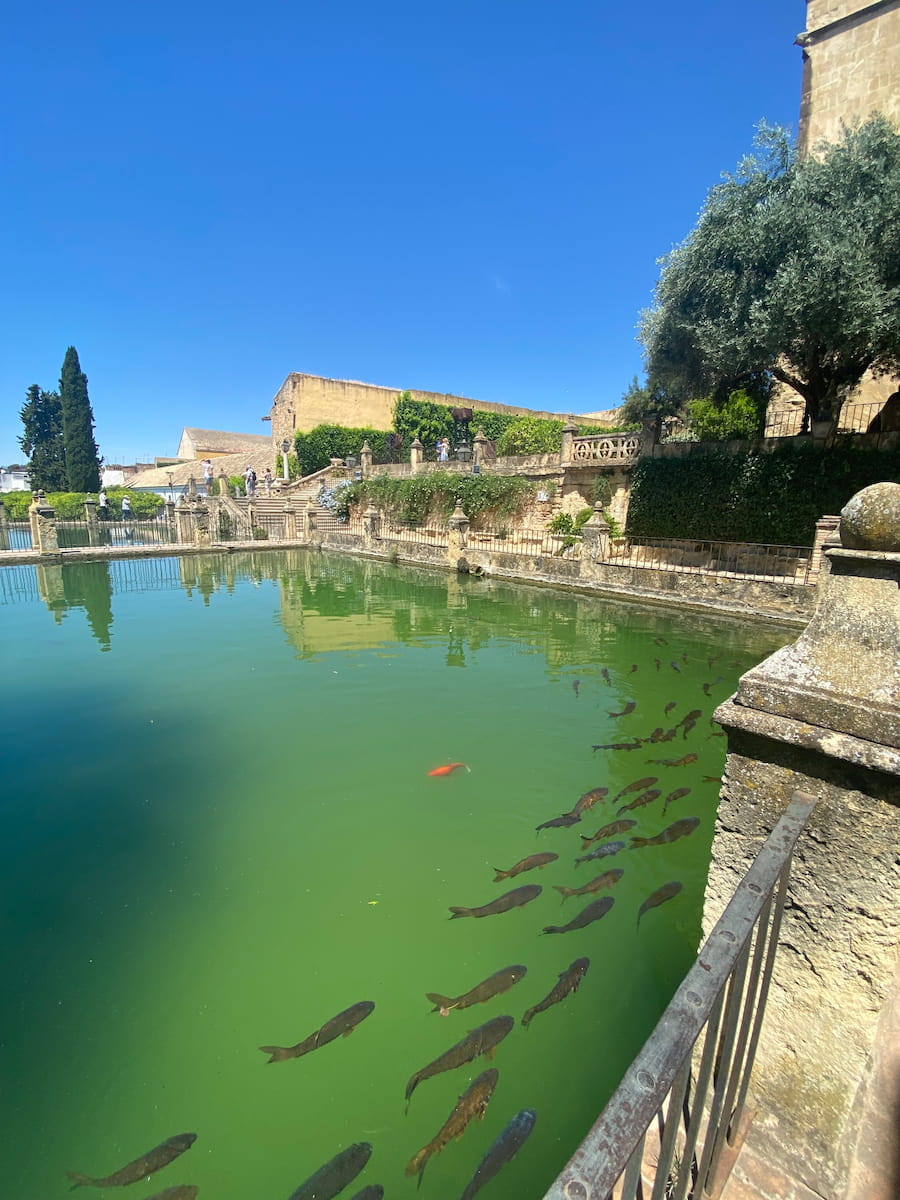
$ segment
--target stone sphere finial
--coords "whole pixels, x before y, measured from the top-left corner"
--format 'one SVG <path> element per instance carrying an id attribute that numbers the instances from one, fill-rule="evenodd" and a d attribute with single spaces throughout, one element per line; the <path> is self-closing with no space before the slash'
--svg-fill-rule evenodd
<path id="1" fill-rule="evenodd" d="M 868 487 L 855 494 L 841 511 L 840 536 L 842 546 L 848 549 L 887 552 L 900 552 L 900 484 L 889 482 L 881 482 Z"/>

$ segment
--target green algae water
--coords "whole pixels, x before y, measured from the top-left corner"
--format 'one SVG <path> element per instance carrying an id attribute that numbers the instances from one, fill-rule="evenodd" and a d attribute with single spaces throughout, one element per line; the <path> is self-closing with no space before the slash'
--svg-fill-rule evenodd
<path id="1" fill-rule="evenodd" d="M 67 1170 L 102 1179 L 179 1132 L 197 1133 L 193 1147 L 128 1193 L 139 1200 L 176 1185 L 198 1185 L 201 1200 L 284 1200 L 324 1163 L 353 1142 L 371 1143 L 372 1157 L 345 1195 L 380 1182 L 387 1197 L 458 1197 L 490 1143 L 521 1109 L 537 1112 L 533 1134 L 483 1192 L 496 1200 L 538 1200 L 586 1132 L 651 1029 L 695 954 L 724 745 L 709 717 L 743 672 L 792 636 L 782 630 L 575 595 L 301 552 L 2 569 L 0 573 L 0 634 L 6 689 L 0 851 L 3 904 L 0 1016 L 4 1117 L 0 1130 L 3 1197 L 48 1200 L 68 1194 Z M 490 1065 L 500 1072 L 486 1115 L 429 1161 L 419 1193 L 405 1165 L 434 1137 L 471 1081 Z M 404 1109 L 407 1081 L 471 1030 L 502 1014 L 516 1021 L 493 1055 L 423 1080 Z M 583 842 L 637 794 L 617 792 L 650 775 L 661 796 L 623 815 L 636 821 L 618 854 L 575 867 Z M 556 886 L 579 887 L 611 867 L 622 869 L 607 916 L 571 933 L 541 933 L 574 918 L 595 896 L 562 898 Z M 270 1064 L 260 1045 L 294 1046 L 348 1008 L 365 1000 L 375 1007 L 351 1032 L 296 1059 Z M 528 973 L 500 996 L 442 1018 L 424 993 L 457 997 L 502 968 L 522 964 Z M 578 989 L 522 1027 L 521 1018 L 581 956 L 591 963 Z M 531 902 L 491 917 L 450 919 L 450 906 L 480 907 L 518 886 L 543 888 Z M 534 832 L 596 786 L 609 791 L 577 824 Z M 670 843 L 631 848 L 631 836 L 650 837 L 688 816 L 700 818 L 695 831 Z M 539 851 L 558 854 L 550 864 L 495 884 L 494 874 Z M 640 905 L 661 885 L 677 880 L 684 888 L 636 922 Z M 593 750 L 595 745 L 630 744 L 672 728 L 674 736 L 633 750 Z M 427 773 L 449 762 L 466 764 L 442 778 Z M 689 787 L 664 813 L 665 796 Z"/>

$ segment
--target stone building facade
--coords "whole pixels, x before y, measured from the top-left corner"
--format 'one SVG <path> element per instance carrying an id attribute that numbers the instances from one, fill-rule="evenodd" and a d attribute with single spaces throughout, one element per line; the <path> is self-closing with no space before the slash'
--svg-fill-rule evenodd
<path id="1" fill-rule="evenodd" d="M 272 437 L 277 448 L 284 439 L 292 440 L 295 431 L 308 432 L 324 422 L 354 428 L 369 426 L 381 430 L 389 430 L 392 426 L 393 405 L 403 389 L 300 373 L 290 373 L 275 396 L 269 414 Z M 559 419 L 573 419 L 573 414 L 533 410 L 527 408 L 414 389 L 409 389 L 414 399 L 455 407 L 470 408 L 477 411 Z M 603 414 L 592 414 L 590 424 L 601 424 Z M 574 416 L 586 423 L 588 418 Z"/>
<path id="2" fill-rule="evenodd" d="M 863 0 L 807 0 L 807 29 L 796 39 L 803 50 L 803 76 L 798 143 L 802 153 L 812 152 L 821 140 L 834 141 L 840 136 L 842 124 L 879 111 L 900 126 L 900 0 L 878 0 L 868 3 Z"/>

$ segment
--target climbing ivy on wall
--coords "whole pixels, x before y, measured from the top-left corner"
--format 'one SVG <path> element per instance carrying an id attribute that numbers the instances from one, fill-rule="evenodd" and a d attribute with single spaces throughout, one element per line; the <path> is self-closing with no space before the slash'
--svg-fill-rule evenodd
<path id="1" fill-rule="evenodd" d="M 900 450 L 884 451 L 854 448 L 851 442 L 821 450 L 787 441 L 773 452 L 695 454 L 683 459 L 642 459 L 633 471 L 626 532 L 633 537 L 684 538 L 811 546 L 815 533 L 815 522 L 825 514 L 838 514 L 855 492 L 876 482 L 900 480 Z"/>

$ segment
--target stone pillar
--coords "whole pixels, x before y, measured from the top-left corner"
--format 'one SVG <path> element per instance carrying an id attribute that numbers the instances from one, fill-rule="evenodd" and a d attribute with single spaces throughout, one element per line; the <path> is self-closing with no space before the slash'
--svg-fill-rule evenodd
<path id="1" fill-rule="evenodd" d="M 298 536 L 296 511 L 289 500 L 283 507 L 283 535 L 286 540 L 296 540 Z"/>
<path id="2" fill-rule="evenodd" d="M 228 478 L 224 470 L 220 470 L 217 480 L 218 486 L 218 495 L 224 497 L 228 495 Z"/>
<path id="3" fill-rule="evenodd" d="M 424 459 L 424 447 L 417 436 L 410 445 L 410 457 L 411 473 L 416 474 L 422 470 Z"/>
<path id="4" fill-rule="evenodd" d="M 6 509 L 1 499 L 0 502 L 0 550 L 10 550 L 10 545 L 8 519 Z"/>
<path id="5" fill-rule="evenodd" d="M 196 481 L 193 475 L 189 475 L 187 483 L 187 498 L 192 502 L 196 500 L 198 495 L 197 490 Z"/>
<path id="6" fill-rule="evenodd" d="M 199 546 L 211 546 L 210 522 L 210 507 L 201 501 L 197 501 L 192 507 L 192 512 L 194 527 L 194 543 Z"/>
<path id="7" fill-rule="evenodd" d="M 477 467 L 480 472 L 485 460 L 488 440 L 484 434 L 483 428 L 480 426 L 473 441 L 473 468 Z"/>
<path id="8" fill-rule="evenodd" d="M 56 524 L 55 510 L 46 502 L 45 494 L 42 490 L 33 494 L 33 500 L 29 510 L 29 520 L 31 528 L 33 548 L 37 549 L 39 553 L 58 553 L 59 549 Z"/>
<path id="9" fill-rule="evenodd" d="M 583 557 L 592 563 L 605 560 L 608 553 L 610 529 L 603 516 L 603 505 L 598 502 L 593 505 L 594 511 L 592 516 L 582 528 L 583 544 Z"/>
<path id="10" fill-rule="evenodd" d="M 251 532 L 258 527 L 257 516 L 257 505 L 255 499 L 249 498 L 247 505 L 247 510 L 249 525 Z"/>
<path id="11" fill-rule="evenodd" d="M 317 530 L 316 510 L 310 503 L 306 511 L 306 535 L 314 541 Z"/>
<path id="12" fill-rule="evenodd" d="M 183 493 L 176 507 L 174 505 L 175 517 L 176 539 L 178 543 L 189 544 L 194 542 L 194 527 L 193 512 L 187 501 L 186 497 Z"/>
<path id="13" fill-rule="evenodd" d="M 661 439 L 662 422 L 659 416 L 645 416 L 642 421 L 640 457 L 652 457 Z"/>
<path id="14" fill-rule="evenodd" d="M 97 502 L 91 497 L 86 497 L 84 504 L 89 545 L 94 546 L 100 544 L 101 538 L 99 523 L 97 515 Z"/>
<path id="15" fill-rule="evenodd" d="M 367 545 L 374 542 L 379 539 L 380 535 L 381 517 L 379 511 L 370 504 L 363 514 L 364 539 Z"/>
<path id="16" fill-rule="evenodd" d="M 448 559 L 454 565 L 465 550 L 467 545 L 467 535 L 470 525 L 470 520 L 463 510 L 460 501 L 457 499 L 454 511 L 448 521 Z"/>
<path id="17" fill-rule="evenodd" d="M 824 551 L 830 562 L 810 624 L 794 643 L 778 651 L 741 677 L 737 692 L 713 714 L 727 732 L 728 748 L 703 921 L 708 930 L 796 789 L 820 798 L 795 853 L 774 978 L 752 1084 L 758 1111 L 746 1142 L 767 1163 L 827 1200 L 843 1198 L 855 1150 L 896 1108 L 896 1079 L 879 1091 L 878 1073 L 884 1048 L 880 1032 L 896 1002 L 900 912 L 900 524 L 900 484 L 884 483 L 862 490 L 841 512 L 841 547 Z M 891 1168 L 865 1192 L 873 1200 L 892 1200 Z M 894 1161 L 897 1133 L 892 1128 L 883 1152 Z"/>
<path id="18" fill-rule="evenodd" d="M 363 479 L 371 477 L 373 462 L 373 453 L 366 439 L 360 451 L 360 465 Z"/>
<path id="19" fill-rule="evenodd" d="M 574 437 L 577 432 L 577 426 L 570 421 L 566 423 L 562 430 L 562 435 L 560 455 L 560 465 L 565 466 L 572 463 L 573 459 L 573 441 Z"/>
<path id="20" fill-rule="evenodd" d="M 177 529 L 175 513 L 176 506 L 173 500 L 169 499 L 165 503 L 166 524 L 168 529 L 170 541 L 174 542 L 178 540 L 177 535 Z"/>
<path id="21" fill-rule="evenodd" d="M 815 537 L 810 560 L 810 583 L 820 583 L 823 574 L 827 572 L 829 565 L 829 560 L 824 557 L 824 549 L 840 545 L 839 528 L 840 516 L 824 516 L 816 522 Z"/>

